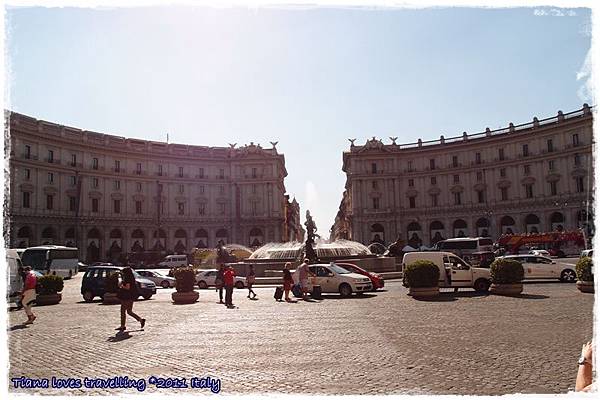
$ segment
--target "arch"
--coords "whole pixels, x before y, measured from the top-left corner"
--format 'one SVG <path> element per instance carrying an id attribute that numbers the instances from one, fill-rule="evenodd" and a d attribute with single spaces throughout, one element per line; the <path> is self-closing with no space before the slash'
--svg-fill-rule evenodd
<path id="1" fill-rule="evenodd" d="M 551 214 L 550 218 L 550 222 L 553 223 L 564 223 L 564 216 L 562 213 L 558 212 L 555 212 Z"/>
<path id="2" fill-rule="evenodd" d="M 516 226 L 515 221 L 512 217 L 508 216 L 503 216 L 500 221 L 501 234 L 511 234 L 515 233 Z"/>
<path id="3" fill-rule="evenodd" d="M 199 248 L 207 248 L 208 246 L 208 234 L 206 230 L 200 228 L 196 230 L 195 235 L 196 247 Z"/>
<path id="4" fill-rule="evenodd" d="M 540 220 L 538 216 L 534 214 L 529 214 L 524 218 L 526 232 L 529 233 L 539 233 L 540 229 Z"/>
<path id="5" fill-rule="evenodd" d="M 442 222 L 437 220 L 430 223 L 430 225 L 429 229 L 430 229 L 431 246 L 442 240 L 444 240 L 444 226 Z"/>
<path id="6" fill-rule="evenodd" d="M 255 227 L 250 230 L 249 235 L 249 242 L 251 247 L 259 247 L 262 245 L 263 239 L 263 233 L 261 229 L 256 227 Z"/>
<path id="7" fill-rule="evenodd" d="M 467 225 L 466 221 L 465 221 L 461 219 L 458 219 L 453 222 L 453 236 L 456 237 L 463 237 L 467 236 L 467 229 L 468 225 Z"/>
<path id="8" fill-rule="evenodd" d="M 31 238 L 32 236 L 32 231 L 30 227 L 29 226 L 26 226 L 22 227 L 18 230 L 17 235 L 18 238 Z"/>
<path id="9" fill-rule="evenodd" d="M 534 214 L 528 214 L 525 218 L 525 223 L 528 224 L 539 224 L 540 222 L 540 220 L 538 216 Z"/>
<path id="10" fill-rule="evenodd" d="M 196 230 L 195 235 L 196 238 L 204 237 L 208 237 L 208 235 L 207 231 L 201 228 Z"/>
<path id="11" fill-rule="evenodd" d="M 419 249 L 422 245 L 422 230 L 421 226 L 418 222 L 414 221 L 407 225 L 407 244 L 412 247 Z"/>
<path id="12" fill-rule="evenodd" d="M 69 227 L 65 232 L 65 238 L 70 239 L 75 238 L 75 228 L 73 227 Z"/>
<path id="13" fill-rule="evenodd" d="M 252 228 L 250 231 L 249 235 L 252 236 L 262 236 L 263 234 L 261 229 L 259 228 Z"/>
<path id="14" fill-rule="evenodd" d="M 101 237 L 99 230 L 97 228 L 93 228 L 88 231 L 87 236 L 90 239 L 100 239 Z"/>
<path id="15" fill-rule="evenodd" d="M 183 244 L 181 240 L 178 240 L 176 244 L 174 249 L 177 254 L 182 254 L 186 253 L 186 248 L 184 244 Z"/>
<path id="16" fill-rule="evenodd" d="M 158 236 L 157 234 L 157 230 L 154 230 L 153 234 L 153 238 L 161 237 L 159 238 L 164 239 L 168 238 L 167 237 L 166 233 L 161 227 L 158 231 Z"/>
<path id="17" fill-rule="evenodd" d="M 228 241 L 228 232 L 226 229 L 222 228 L 218 230 L 217 229 L 215 236 L 217 242 L 221 242 L 220 241 L 226 244 Z"/>
<path id="18" fill-rule="evenodd" d="M 116 228 L 114 229 L 112 229 L 109 235 L 110 238 L 122 238 L 122 232 L 120 229 Z"/>
<path id="19" fill-rule="evenodd" d="M 54 228 L 50 227 L 47 227 L 43 229 L 41 236 L 43 238 L 54 238 L 55 236 L 55 232 Z"/>
<path id="20" fill-rule="evenodd" d="M 477 236 L 482 237 L 488 237 L 489 235 L 490 221 L 489 219 L 485 217 L 480 217 L 476 222 L 476 226 Z"/>
<path id="21" fill-rule="evenodd" d="M 90 241 L 90 242 L 87 247 L 87 263 L 93 263 L 99 261 L 100 257 L 100 249 L 96 243 L 95 241 Z"/>
<path id="22" fill-rule="evenodd" d="M 432 221 L 430 225 L 430 230 L 439 229 L 444 229 L 444 226 L 442 222 L 440 221 Z"/>
<path id="23" fill-rule="evenodd" d="M 371 239 L 371 243 L 381 243 L 381 244 L 385 243 L 385 231 L 383 226 L 379 223 L 373 223 L 370 228 L 371 236 L 370 241 Z"/>
<path id="24" fill-rule="evenodd" d="M 180 228 L 175 232 L 174 237 L 177 238 L 187 238 L 187 233 L 184 229 Z"/>

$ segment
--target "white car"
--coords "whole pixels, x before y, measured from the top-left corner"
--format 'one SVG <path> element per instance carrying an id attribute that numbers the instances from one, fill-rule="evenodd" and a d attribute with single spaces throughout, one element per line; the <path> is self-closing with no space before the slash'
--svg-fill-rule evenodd
<path id="1" fill-rule="evenodd" d="M 593 255 L 593 249 L 587 249 L 582 251 L 580 257 L 592 257 Z"/>
<path id="2" fill-rule="evenodd" d="M 524 279 L 558 279 L 563 282 L 575 282 L 576 278 L 576 273 L 573 265 L 557 263 L 548 257 L 529 255 L 508 255 L 500 258 L 509 259 L 513 259 L 522 263 L 524 270 Z"/>
<path id="3" fill-rule="evenodd" d="M 208 270 L 201 270 L 196 276 L 196 283 L 200 289 L 205 289 L 211 286 L 215 286 L 216 275 L 218 271 L 217 269 L 210 269 Z M 234 286 L 239 289 L 242 289 L 247 286 L 246 282 L 246 278 L 242 276 L 236 276 L 234 282 Z"/>
<path id="4" fill-rule="evenodd" d="M 362 293 L 372 290 L 372 281 L 366 276 L 351 272 L 344 268 L 332 263 L 328 264 L 314 264 L 309 266 L 309 270 L 316 276 L 309 276 L 309 285 L 320 285 L 322 293 L 338 293 L 345 297 L 349 296 L 353 293 Z M 294 282 L 299 282 L 299 272 L 296 270 L 293 275 Z"/>
<path id="5" fill-rule="evenodd" d="M 144 270 L 134 270 L 144 278 L 149 280 L 153 282 L 158 286 L 159 285 L 165 288 L 175 287 L 176 283 L 175 278 L 167 276 L 158 271 Z"/>
<path id="6" fill-rule="evenodd" d="M 537 256 L 541 256 L 549 258 L 551 257 L 550 253 L 546 250 L 538 249 L 533 249 L 535 250 L 531 250 L 529 254 Z"/>

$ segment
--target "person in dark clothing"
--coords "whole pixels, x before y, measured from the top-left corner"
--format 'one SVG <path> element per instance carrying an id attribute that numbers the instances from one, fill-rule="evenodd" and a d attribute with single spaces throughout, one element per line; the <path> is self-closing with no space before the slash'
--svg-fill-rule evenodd
<path id="1" fill-rule="evenodd" d="M 283 271 L 283 287 L 285 295 L 285 301 L 288 302 L 292 302 L 292 300 L 289 296 L 290 290 L 291 290 L 293 285 L 294 285 L 294 281 L 291 273 L 289 269 L 290 266 L 291 268 L 291 262 L 290 264 L 289 262 L 285 264 L 285 267 Z"/>
<path id="2" fill-rule="evenodd" d="M 223 264 L 221 264 L 218 271 L 217 272 L 215 280 L 215 284 L 216 290 L 219 294 L 219 303 L 223 305 L 223 293 L 224 277 L 224 273 L 225 269 Z"/>
<path id="3" fill-rule="evenodd" d="M 256 278 L 256 273 L 255 273 L 253 265 L 249 265 L 249 271 L 246 277 L 248 289 L 249 292 L 247 297 L 250 298 L 251 293 L 253 297 L 254 300 L 255 299 L 257 294 L 253 291 L 252 287 L 255 282 Z"/>
<path id="4" fill-rule="evenodd" d="M 122 270 L 122 281 L 119 286 L 118 296 L 121 301 L 121 326 L 116 329 L 123 332 L 126 328 L 125 324 L 126 320 L 126 312 L 140 323 L 143 330 L 146 320 L 134 313 L 132 309 L 134 300 L 138 297 L 137 285 L 131 268 L 127 267 Z"/>

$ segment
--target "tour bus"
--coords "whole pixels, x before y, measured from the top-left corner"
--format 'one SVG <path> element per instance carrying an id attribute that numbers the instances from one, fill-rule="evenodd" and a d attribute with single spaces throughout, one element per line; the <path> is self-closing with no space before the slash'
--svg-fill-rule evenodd
<path id="1" fill-rule="evenodd" d="M 468 258 L 471 254 L 478 252 L 493 252 L 493 240 L 488 237 L 478 237 L 474 238 L 470 237 L 464 238 L 454 238 L 438 241 L 434 248 L 438 251 L 442 251 L 451 252 L 460 257 L 464 257 Z"/>
<path id="2" fill-rule="evenodd" d="M 45 245 L 43 246 L 29 247 L 23 253 L 21 257 L 21 261 L 24 266 L 29 266 L 34 270 L 39 271 L 43 273 L 57 275 L 66 278 L 70 278 L 78 272 L 78 248 L 53 245 Z"/>

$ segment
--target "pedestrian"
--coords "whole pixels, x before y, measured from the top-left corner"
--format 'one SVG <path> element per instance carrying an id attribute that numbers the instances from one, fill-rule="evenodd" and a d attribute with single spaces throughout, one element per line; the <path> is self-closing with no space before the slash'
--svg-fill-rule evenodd
<path id="1" fill-rule="evenodd" d="M 229 308 L 233 308 L 234 306 L 232 302 L 232 297 L 234 285 L 235 272 L 231 266 L 225 268 L 223 275 L 224 286 L 225 288 L 225 305 Z"/>
<path id="2" fill-rule="evenodd" d="M 256 295 L 252 288 L 252 287 L 255 282 L 256 276 L 253 265 L 249 265 L 249 271 L 246 277 L 247 284 L 249 293 L 247 297 L 250 298 L 252 293 L 252 298 L 255 299 Z"/>
<path id="3" fill-rule="evenodd" d="M 20 292 L 22 293 L 25 282 L 27 275 L 28 274 L 24 271 L 24 267 L 21 265 L 19 265 L 17 274 L 19 277 L 21 281 L 20 288 Z M 17 311 L 22 309 L 23 308 L 22 297 L 23 296 L 19 295 L 15 302 L 16 304 L 16 309 Z"/>
<path id="4" fill-rule="evenodd" d="M 579 392 L 580 391 L 585 392 L 594 391 L 593 374 L 592 375 L 593 367 L 593 350 L 594 346 L 593 342 L 588 342 L 582 346 L 581 355 L 578 361 L 578 371 L 576 380 L 575 391 Z"/>
<path id="5" fill-rule="evenodd" d="M 137 284 L 133 275 L 133 271 L 130 267 L 126 267 L 121 272 L 122 276 L 122 280 L 119 286 L 118 297 L 121 301 L 121 307 L 120 311 L 121 319 L 121 326 L 116 330 L 122 331 L 126 331 L 125 321 L 126 323 L 126 312 L 140 323 L 143 330 L 146 320 L 134 313 L 132 309 L 134 301 L 138 296 Z"/>
<path id="6" fill-rule="evenodd" d="M 302 264 L 298 268 L 299 278 L 299 282 L 301 287 L 303 298 L 304 300 L 308 300 L 309 286 L 309 275 L 311 275 L 308 264 L 310 259 L 306 258 Z"/>
<path id="7" fill-rule="evenodd" d="M 287 262 L 285 265 L 283 272 L 283 287 L 285 295 L 285 301 L 288 302 L 293 302 L 289 295 L 291 289 L 294 284 L 294 281 L 291 273 L 289 268 L 291 267 L 291 263 Z"/>
<path id="8" fill-rule="evenodd" d="M 21 296 L 21 303 L 23 306 L 28 319 L 24 324 L 32 324 L 36 317 L 32 311 L 32 305 L 36 299 L 36 292 L 37 278 L 30 266 L 23 266 L 24 284 Z"/>
<path id="9" fill-rule="evenodd" d="M 216 274 L 215 283 L 216 290 L 219 294 L 219 304 L 223 304 L 223 296 L 224 274 L 225 270 L 224 268 L 224 264 L 220 264 L 219 269 Z"/>

